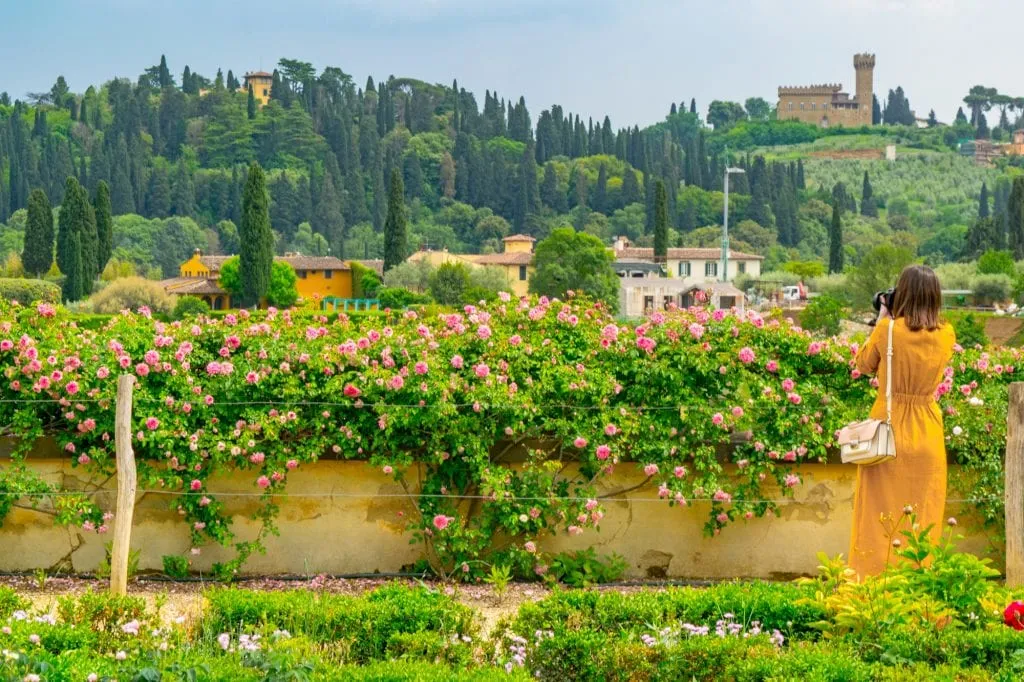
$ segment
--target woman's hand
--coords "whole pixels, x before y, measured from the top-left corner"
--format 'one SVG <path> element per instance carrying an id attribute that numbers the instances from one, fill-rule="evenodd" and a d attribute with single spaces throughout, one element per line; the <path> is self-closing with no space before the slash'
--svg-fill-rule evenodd
<path id="1" fill-rule="evenodd" d="M 890 312 L 884 304 L 881 304 L 878 319 L 883 319 L 890 318 L 891 316 Z"/>

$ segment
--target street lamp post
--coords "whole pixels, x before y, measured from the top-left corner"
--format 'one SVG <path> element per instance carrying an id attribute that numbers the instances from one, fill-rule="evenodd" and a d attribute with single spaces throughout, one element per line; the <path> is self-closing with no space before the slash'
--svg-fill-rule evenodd
<path id="1" fill-rule="evenodd" d="M 729 199 L 729 175 L 733 174 L 746 173 L 743 168 L 727 167 L 724 176 L 724 211 L 721 263 L 721 281 L 726 283 L 728 272 L 728 258 L 729 248 L 728 225 Z"/>

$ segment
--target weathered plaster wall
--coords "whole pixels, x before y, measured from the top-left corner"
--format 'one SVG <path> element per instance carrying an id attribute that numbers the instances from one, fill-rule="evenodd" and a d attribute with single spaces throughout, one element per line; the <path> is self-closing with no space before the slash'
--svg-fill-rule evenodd
<path id="1" fill-rule="evenodd" d="M 589 531 L 578 537 L 561 536 L 542 545 L 545 550 L 596 548 L 599 553 L 620 553 L 629 563 L 629 577 L 718 578 L 743 577 L 788 577 L 815 571 L 817 551 L 847 554 L 855 469 L 838 465 L 808 465 L 802 468 L 805 483 L 796 489 L 796 500 L 783 502 L 781 516 L 735 523 L 713 539 L 701 534 L 708 506 L 698 502 L 687 508 L 671 507 L 657 498 L 652 486 L 624 495 L 629 500 L 609 502 L 600 532 Z M 252 556 L 244 570 L 250 573 L 338 574 L 400 571 L 417 560 L 421 550 L 403 530 L 403 521 L 416 513 L 398 483 L 363 462 L 322 461 L 290 473 L 286 497 L 280 498 L 279 535 L 266 538 L 267 554 Z M 22 571 L 52 567 L 69 553 L 75 571 L 93 571 L 104 556 L 104 545 L 111 537 L 55 526 L 49 516 L 38 511 L 15 509 L 0 528 L 0 571 Z M 140 570 L 160 570 L 162 555 L 187 553 L 191 547 L 188 530 L 175 509 L 174 495 L 144 494 L 135 512 L 132 547 L 141 549 Z M 222 497 L 239 539 L 251 539 L 258 530 L 248 517 L 256 508 L 256 497 Z M 67 458 L 30 459 L 31 466 L 51 480 L 78 488 L 80 469 L 72 469 Z M 214 479 L 208 489 L 214 493 L 255 493 L 250 476 L 244 479 Z M 233 550 L 207 546 L 193 560 L 193 570 L 208 571 L 212 563 L 233 557 Z M 644 476 L 624 465 L 607 484 L 605 495 L 638 484 Z M 965 547 L 981 552 L 986 544 L 983 537 L 971 537 Z M 101 494 L 96 500 L 106 509 L 114 505 L 114 492 Z M 951 503 L 948 515 L 959 516 L 964 507 Z M 114 490 L 113 480 L 105 488 Z"/>

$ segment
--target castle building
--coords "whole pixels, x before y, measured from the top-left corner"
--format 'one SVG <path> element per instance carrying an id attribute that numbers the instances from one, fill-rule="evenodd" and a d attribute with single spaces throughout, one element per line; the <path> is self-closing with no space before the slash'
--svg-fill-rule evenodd
<path id="1" fill-rule="evenodd" d="M 805 86 L 779 86 L 778 94 L 777 116 L 779 120 L 796 120 L 824 127 L 839 125 L 850 127 L 857 127 L 872 124 L 873 93 L 873 71 L 875 64 L 875 54 L 855 54 L 853 60 L 856 78 L 856 91 L 853 98 L 842 90 L 842 84 L 824 84 Z"/>
<path id="2" fill-rule="evenodd" d="M 264 106 L 270 101 L 271 87 L 273 78 L 273 74 L 263 71 L 249 72 L 244 75 L 244 82 L 239 90 L 242 92 L 248 92 L 250 85 L 253 90 L 254 96 L 260 106 Z"/>

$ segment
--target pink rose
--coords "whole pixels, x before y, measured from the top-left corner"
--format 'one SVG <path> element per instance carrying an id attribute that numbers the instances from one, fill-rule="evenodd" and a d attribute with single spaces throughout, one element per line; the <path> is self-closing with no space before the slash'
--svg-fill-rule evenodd
<path id="1" fill-rule="evenodd" d="M 145 420 L 145 426 L 150 430 L 156 430 L 159 426 L 159 420 L 154 417 L 150 417 Z"/>
<path id="2" fill-rule="evenodd" d="M 257 480 L 257 485 L 261 488 L 265 488 L 269 487 L 271 483 L 269 478 L 265 475 L 261 475 Z"/>
<path id="3" fill-rule="evenodd" d="M 573 442 L 575 447 L 580 449 L 585 448 L 588 442 L 585 438 L 581 437 L 577 437 Z"/>
<path id="4" fill-rule="evenodd" d="M 199 491 L 202 487 L 202 482 L 197 479 L 191 481 L 190 486 L 191 491 Z"/>
<path id="5" fill-rule="evenodd" d="M 643 470 L 646 476 L 653 476 L 657 474 L 659 470 L 657 464 L 651 463 L 644 466 Z"/>
<path id="6" fill-rule="evenodd" d="M 755 359 L 755 353 L 750 347 L 744 347 L 739 351 L 738 356 L 739 360 L 745 364 L 751 364 Z"/>
<path id="7" fill-rule="evenodd" d="M 599 445 L 596 450 L 596 455 L 599 460 L 608 460 L 611 451 L 609 446 L 605 445 Z"/>
<path id="8" fill-rule="evenodd" d="M 435 528 L 439 531 L 444 531 L 448 526 L 454 519 L 442 514 L 438 514 L 433 518 L 432 523 Z"/>

